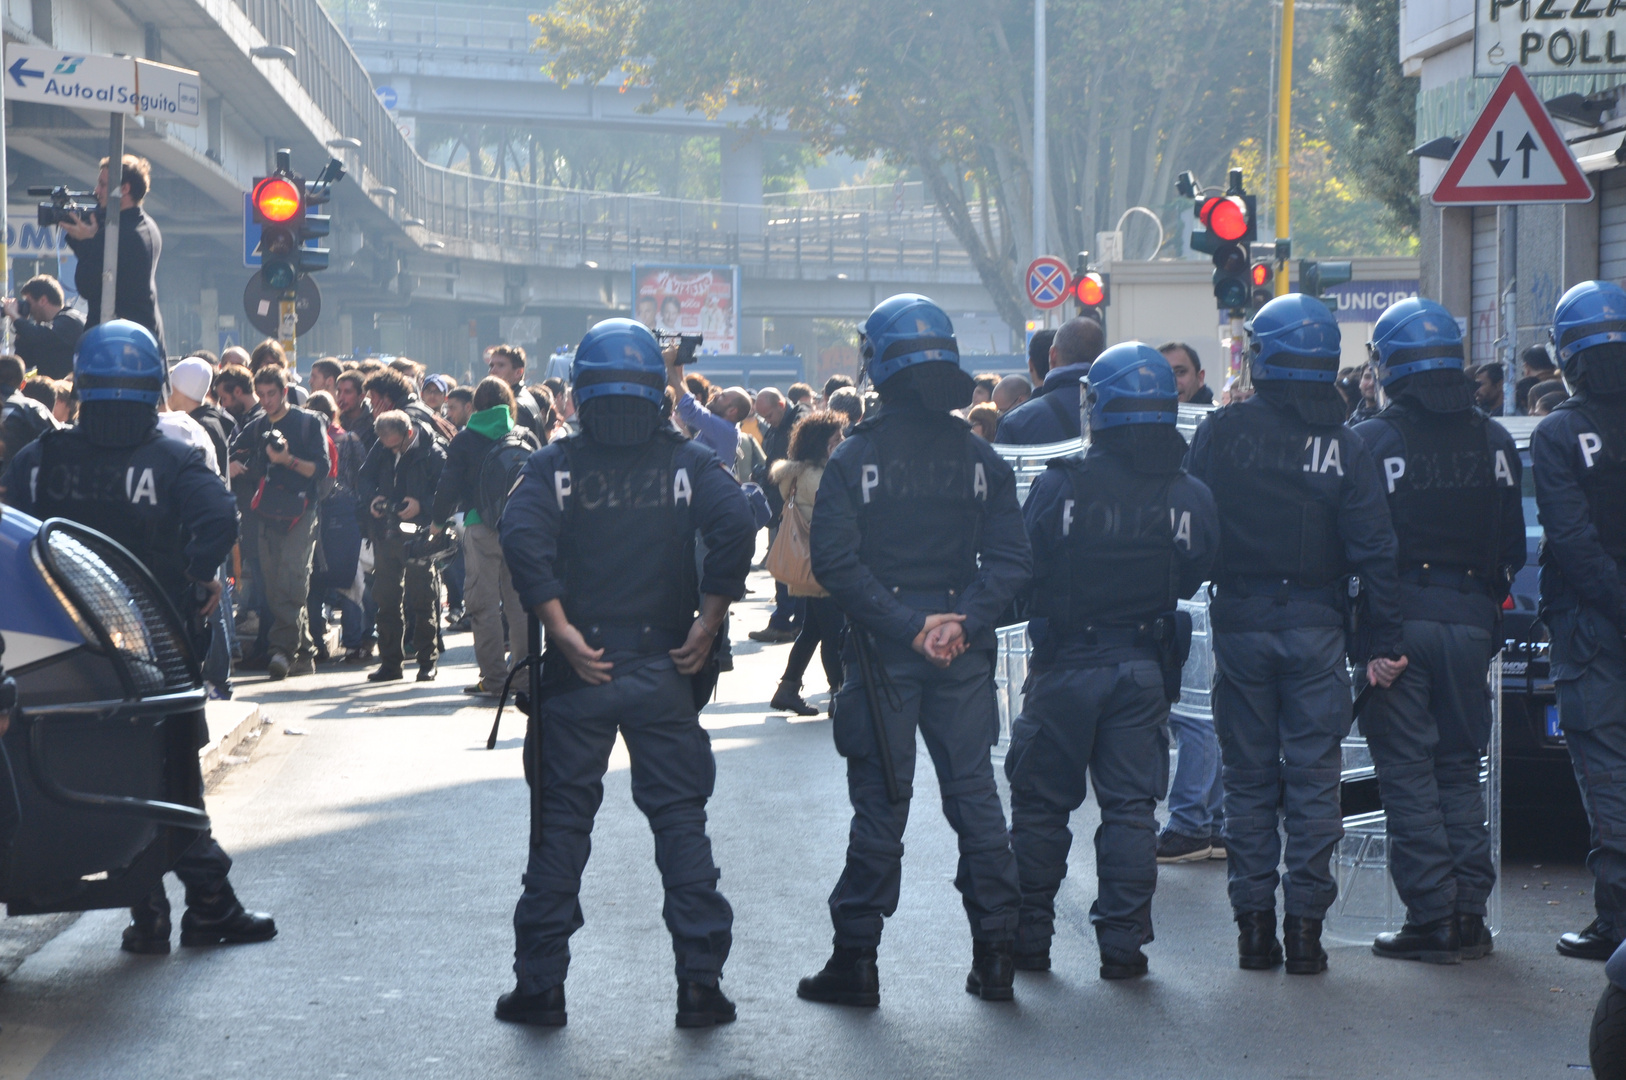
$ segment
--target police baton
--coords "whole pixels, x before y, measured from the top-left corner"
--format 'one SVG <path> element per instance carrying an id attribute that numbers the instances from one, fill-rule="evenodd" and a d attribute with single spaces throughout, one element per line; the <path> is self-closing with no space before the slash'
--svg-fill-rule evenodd
<path id="1" fill-rule="evenodd" d="M 870 638 L 866 630 L 856 623 L 849 623 L 849 631 L 855 643 L 855 650 L 877 747 L 880 766 L 883 772 L 888 801 L 894 805 L 901 800 L 884 718 L 881 708 L 880 696 L 875 677 L 875 665 Z"/>

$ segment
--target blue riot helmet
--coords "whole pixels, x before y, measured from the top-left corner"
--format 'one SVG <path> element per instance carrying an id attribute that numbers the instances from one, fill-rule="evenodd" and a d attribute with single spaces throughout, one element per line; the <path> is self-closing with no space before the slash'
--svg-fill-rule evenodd
<path id="1" fill-rule="evenodd" d="M 969 405 L 974 384 L 970 376 L 960 368 L 958 347 L 950 318 L 938 305 L 924 295 L 900 294 L 884 301 L 871 312 L 859 336 L 865 372 L 871 384 L 883 393 L 883 397 L 902 398 L 917 397 L 925 406 L 946 411 Z"/>
<path id="2" fill-rule="evenodd" d="M 1572 388 L 1607 394 L 1626 392 L 1626 290 L 1609 281 L 1587 281 L 1573 287 L 1565 293 L 1556 306 L 1550 333 L 1565 380 Z"/>
<path id="3" fill-rule="evenodd" d="M 1279 380 L 1333 384 L 1341 354 L 1341 335 L 1334 315 L 1319 299 L 1302 294 L 1290 293 L 1273 299 L 1265 304 L 1245 327 L 1249 340 L 1252 377 L 1256 381 Z"/>
<path id="4" fill-rule="evenodd" d="M 667 371 L 658 340 L 647 327 L 633 319 L 615 318 L 596 323 L 581 340 L 572 363 L 572 395 L 576 402 L 584 431 L 592 440 L 609 445 L 632 445 L 646 441 L 654 432 L 664 408 Z"/>
<path id="5" fill-rule="evenodd" d="M 1335 382 L 1341 355 L 1341 336 L 1335 315 L 1320 300 L 1303 294 L 1291 293 L 1272 299 L 1244 326 L 1249 338 L 1250 373 L 1259 395 L 1296 412 L 1309 424 L 1324 425 L 1341 423 L 1347 410 Z"/>
<path id="6" fill-rule="evenodd" d="M 74 360 L 75 389 L 81 402 L 134 402 L 156 408 L 163 396 L 168 373 L 165 360 L 152 333 L 138 324 L 127 320 L 115 320 L 90 328 L 79 340 Z"/>
<path id="7" fill-rule="evenodd" d="M 1179 400 L 1175 376 L 1166 358 L 1154 348 L 1138 340 L 1113 345 L 1097 357 L 1081 381 L 1081 427 L 1086 443 L 1109 450 L 1118 450 L 1135 471 L 1154 473 L 1176 470 L 1185 454 L 1185 442 L 1176 430 Z"/>
<path id="8" fill-rule="evenodd" d="M 74 360 L 75 387 L 81 402 L 77 431 L 93 445 L 115 448 L 139 445 L 157 423 L 157 407 L 167 392 L 167 366 L 154 336 L 144 327 L 126 320 L 116 320 L 87 329 L 78 342 Z"/>
<path id="9" fill-rule="evenodd" d="M 1458 412 L 1472 407 L 1475 387 L 1464 370 L 1464 351 L 1461 329 L 1449 310 L 1432 301 L 1412 296 L 1389 306 L 1374 326 L 1367 350 L 1378 380 L 1391 398 L 1412 397 L 1426 408 L 1438 412 Z"/>
<path id="10" fill-rule="evenodd" d="M 1175 424 L 1178 414 L 1178 394 L 1172 369 L 1161 353 L 1141 341 L 1131 341 L 1112 346 L 1099 355 L 1081 381 L 1083 385 L 1084 420 L 1090 432 L 1131 424 Z"/>

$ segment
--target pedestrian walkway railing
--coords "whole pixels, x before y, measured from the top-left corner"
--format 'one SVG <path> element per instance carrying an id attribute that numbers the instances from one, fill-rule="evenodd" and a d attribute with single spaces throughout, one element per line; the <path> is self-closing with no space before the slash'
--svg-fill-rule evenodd
<path id="1" fill-rule="evenodd" d="M 529 51 L 531 31 L 523 9 L 399 0 L 333 0 L 327 8 L 318 0 L 236 0 L 268 41 L 295 49 L 292 70 L 304 89 L 341 134 L 361 141 L 359 154 L 398 219 L 423 243 L 460 241 L 500 249 L 505 257 L 535 265 L 623 270 L 647 261 L 739 265 L 748 276 L 785 279 L 978 283 L 978 272 L 917 183 L 771 196 L 758 205 L 550 187 L 431 164 L 419 154 L 382 103 L 349 41 L 390 40 L 464 50 Z"/>

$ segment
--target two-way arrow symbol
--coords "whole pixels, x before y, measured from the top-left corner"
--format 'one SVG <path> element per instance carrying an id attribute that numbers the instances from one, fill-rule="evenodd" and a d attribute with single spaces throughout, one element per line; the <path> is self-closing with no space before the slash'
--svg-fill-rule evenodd
<path id="1" fill-rule="evenodd" d="M 42 70 L 31 70 L 26 68 L 27 57 L 20 57 L 7 70 L 19 87 L 26 87 L 23 77 L 42 78 L 46 75 Z"/>
<path id="2" fill-rule="evenodd" d="M 1514 150 L 1522 154 L 1522 179 L 1530 179 L 1531 154 L 1539 149 L 1539 145 L 1534 139 L 1531 133 L 1526 131 Z M 1500 177 L 1510 162 L 1510 158 L 1504 156 L 1504 136 L 1501 130 L 1495 132 L 1495 155 L 1486 159 L 1497 177 Z"/>

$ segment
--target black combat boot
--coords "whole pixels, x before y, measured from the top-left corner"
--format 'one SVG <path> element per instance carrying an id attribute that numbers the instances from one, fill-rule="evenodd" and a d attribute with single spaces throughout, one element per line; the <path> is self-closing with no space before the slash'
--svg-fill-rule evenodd
<path id="1" fill-rule="evenodd" d="M 245 911 L 228 883 L 215 897 L 189 899 L 187 911 L 182 917 L 180 943 L 184 947 L 267 942 L 276 936 L 278 930 L 270 914 Z"/>
<path id="2" fill-rule="evenodd" d="M 733 1022 L 736 1018 L 736 1007 L 717 986 L 681 979 L 678 984 L 676 1026 L 682 1028 L 702 1028 Z"/>
<path id="3" fill-rule="evenodd" d="M 1121 980 L 1145 976 L 1149 970 L 1148 957 L 1138 948 L 1129 953 L 1105 949 L 1101 950 L 1100 977 L 1105 980 Z"/>
<path id="4" fill-rule="evenodd" d="M 527 994 L 518 988 L 499 997 L 494 1014 L 497 1019 L 507 1022 L 546 1027 L 563 1027 L 567 1022 L 565 993 L 562 983 L 536 994 Z"/>
<path id="5" fill-rule="evenodd" d="M 1283 950 L 1276 937 L 1276 919 L 1274 910 L 1239 913 L 1234 917 L 1239 929 L 1238 947 L 1240 968 L 1246 970 L 1271 970 L 1283 963 Z"/>
<path id="6" fill-rule="evenodd" d="M 818 974 L 799 980 L 797 996 L 805 1000 L 834 1004 L 877 1007 L 880 999 L 877 966 L 877 950 L 873 948 L 847 948 L 836 945 L 830 959 Z"/>
<path id="7" fill-rule="evenodd" d="M 802 716 L 813 716 L 818 714 L 819 710 L 811 706 L 800 696 L 800 685 L 787 680 L 780 682 L 770 702 L 770 706 L 774 711 L 791 713 Z"/>
<path id="8" fill-rule="evenodd" d="M 1328 957 L 1320 942 L 1323 920 L 1287 915 L 1283 921 L 1283 939 L 1286 959 L 1285 969 L 1288 974 L 1315 974 L 1327 971 Z"/>
<path id="9" fill-rule="evenodd" d="M 1467 913 L 1458 913 L 1456 917 L 1461 950 L 1462 960 L 1475 960 L 1490 955 L 1493 950 L 1493 941 L 1492 936 L 1483 916 Z"/>
<path id="10" fill-rule="evenodd" d="M 1614 928 L 1599 918 L 1594 920 L 1580 932 L 1569 932 L 1560 936 L 1556 947 L 1559 953 L 1568 957 L 1603 961 L 1607 961 L 1622 941 Z"/>
<path id="11" fill-rule="evenodd" d="M 1013 944 L 1010 940 L 994 941 L 973 940 L 973 964 L 966 981 L 966 991 L 986 1001 L 1011 1001 L 1014 997 L 1013 987 L 1015 967 L 1013 955 Z"/>
<path id="12" fill-rule="evenodd" d="M 167 910 L 159 911 L 148 905 L 140 905 L 131 909 L 132 922 L 123 930 L 121 945 L 123 951 L 141 955 L 168 955 L 171 950 L 170 940 L 172 924 Z"/>
<path id="13" fill-rule="evenodd" d="M 1025 948 L 1013 951 L 1013 965 L 1017 971 L 1044 972 L 1051 970 L 1051 960 L 1048 946 Z"/>
<path id="14" fill-rule="evenodd" d="M 1463 956 L 1457 918 L 1453 915 L 1424 924 L 1413 924 L 1408 920 L 1399 932 L 1378 934 L 1372 945 L 1373 954 L 1382 957 L 1411 960 L 1440 964 L 1454 964 L 1460 962 Z"/>

